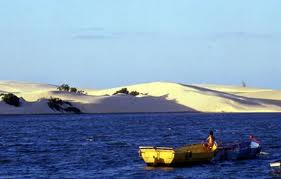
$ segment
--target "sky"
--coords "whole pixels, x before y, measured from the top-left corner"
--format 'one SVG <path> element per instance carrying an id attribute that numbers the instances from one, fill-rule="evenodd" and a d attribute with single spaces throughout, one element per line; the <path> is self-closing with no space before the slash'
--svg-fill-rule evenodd
<path id="1" fill-rule="evenodd" d="M 0 0 L 0 80 L 11 80 L 57 84 L 67 83 L 79 87 L 106 88 L 146 82 L 161 81 L 177 82 L 191 84 L 218 84 L 241 85 L 241 81 L 245 81 L 248 86 L 281 89 L 280 79 L 281 75 L 281 25 L 280 21 L 281 13 L 281 1 L 277 0 L 212 0 L 208 1 L 190 0 L 58 0 L 39 1 L 35 0 Z"/>

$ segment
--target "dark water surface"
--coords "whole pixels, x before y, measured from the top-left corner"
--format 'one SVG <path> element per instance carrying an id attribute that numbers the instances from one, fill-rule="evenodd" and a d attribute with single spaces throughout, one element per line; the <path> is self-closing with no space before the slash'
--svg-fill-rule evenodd
<path id="1" fill-rule="evenodd" d="M 99 178 L 121 177 L 126 178 L 158 178 L 162 177 L 173 178 L 266 178 L 272 177 L 269 162 L 276 159 L 281 159 L 281 114 L 189 114 L 179 113 L 177 114 L 150 114 L 74 115 L 44 115 L 0 116 L 0 178 Z M 179 168 L 148 168 L 138 156 L 138 145 L 151 145 L 176 147 L 189 143 L 200 143 L 207 135 L 211 128 L 215 131 L 216 138 L 225 141 L 231 141 L 247 139 L 249 134 L 255 135 L 262 143 L 264 152 L 270 153 L 254 160 L 236 161 L 229 161 L 199 165 L 191 167 Z"/>

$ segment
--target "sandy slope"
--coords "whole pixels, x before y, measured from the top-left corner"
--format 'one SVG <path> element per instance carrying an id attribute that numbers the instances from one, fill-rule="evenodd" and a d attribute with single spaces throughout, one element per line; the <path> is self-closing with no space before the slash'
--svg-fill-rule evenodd
<path id="1" fill-rule="evenodd" d="M 56 113 L 49 108 L 47 104 L 47 100 L 39 100 L 43 98 L 58 97 L 64 100 L 70 101 L 74 105 L 86 113 L 98 113 L 133 112 L 182 112 L 186 111 L 191 112 L 281 112 L 281 90 L 249 88 L 231 86 L 209 85 L 187 85 L 174 83 L 160 82 L 149 83 L 127 86 L 129 91 L 137 91 L 143 94 L 136 97 L 128 95 L 111 95 L 122 87 L 110 89 L 98 90 L 83 89 L 89 94 L 82 95 L 66 92 L 60 92 L 56 90 L 57 86 L 52 85 L 5 81 L 0 81 L 0 92 L 11 92 L 24 99 L 21 107 L 17 108 L 6 104 L 0 100 L 0 114 L 11 114 Z"/>

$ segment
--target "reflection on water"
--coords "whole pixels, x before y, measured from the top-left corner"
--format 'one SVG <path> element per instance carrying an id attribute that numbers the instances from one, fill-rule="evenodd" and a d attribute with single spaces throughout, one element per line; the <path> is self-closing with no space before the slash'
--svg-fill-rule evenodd
<path id="1" fill-rule="evenodd" d="M 168 113 L 166 114 L 130 114 L 122 115 L 118 114 L 110 115 L 66 115 L 0 116 L 0 178 L 41 178 L 70 178 L 124 177 L 157 178 L 161 177 L 178 178 L 251 178 L 256 177 L 269 178 L 273 175 L 268 163 L 273 160 L 281 159 L 281 147 L 280 143 L 281 129 L 281 114 L 188 114 L 182 113 L 174 114 Z M 263 153 L 257 159 L 241 161 L 226 161 L 179 168 L 165 167 L 156 168 L 152 167 L 147 167 L 138 154 L 138 146 L 155 146 L 178 147 L 190 143 L 199 143 L 206 138 L 210 129 L 214 130 L 217 139 L 225 142 L 236 141 L 247 139 L 250 134 L 256 136 L 263 144 Z"/>
<path id="2" fill-rule="evenodd" d="M 147 170 L 158 170 L 167 171 L 171 171 L 175 169 L 176 168 L 170 167 L 159 167 L 145 166 L 144 169 Z"/>

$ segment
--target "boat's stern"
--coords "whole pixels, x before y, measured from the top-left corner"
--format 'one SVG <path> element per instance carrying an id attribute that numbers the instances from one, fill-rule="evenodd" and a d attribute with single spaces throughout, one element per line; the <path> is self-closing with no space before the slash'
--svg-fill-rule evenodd
<path id="1" fill-rule="evenodd" d="M 170 165 L 172 162 L 174 158 L 175 153 L 173 149 L 174 148 L 164 147 L 158 147 L 144 146 L 140 146 L 139 149 L 139 155 L 144 161 L 147 165 L 152 166 L 161 166 Z"/>

